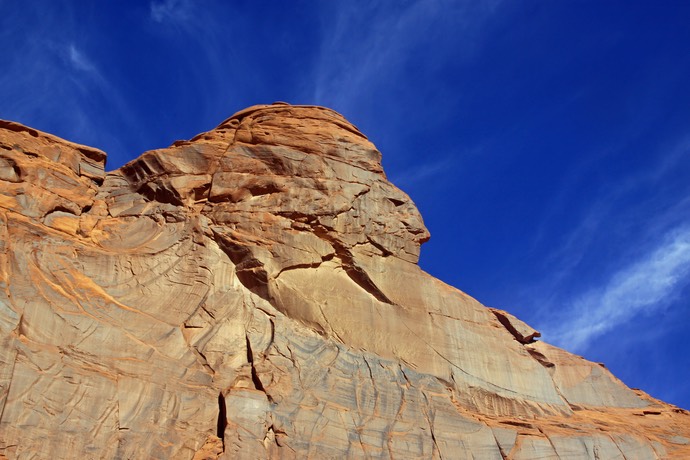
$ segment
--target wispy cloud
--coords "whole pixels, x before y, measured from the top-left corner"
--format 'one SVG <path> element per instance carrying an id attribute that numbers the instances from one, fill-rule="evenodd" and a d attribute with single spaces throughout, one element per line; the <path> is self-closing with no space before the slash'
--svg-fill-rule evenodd
<path id="1" fill-rule="evenodd" d="M 136 124 L 137 120 L 121 92 L 102 68 L 104 55 L 95 55 L 99 48 L 99 36 L 90 35 L 88 28 L 79 26 L 79 11 L 69 4 L 57 4 L 40 10 L 11 10 L 11 14 L 0 19 L 0 37 L 6 45 L 3 55 L 4 68 L 0 76 L 0 85 L 4 89 L 0 94 L 0 117 L 16 120 L 67 138 L 74 141 L 89 144 L 109 150 L 124 150 L 119 131 L 123 124 Z M 26 27 L 26 18 L 31 16 L 32 26 Z"/>
<path id="2" fill-rule="evenodd" d="M 384 153 L 391 181 L 415 196 L 415 187 L 441 177 L 451 171 L 458 171 L 457 162 L 472 152 L 457 153 L 454 147 L 436 145 L 432 142 L 419 148 L 419 154 L 409 158 L 405 153 L 409 147 L 401 144 L 414 132 L 429 134 L 438 128 L 430 120 L 438 120 L 444 112 L 450 120 L 452 111 L 462 96 L 455 88 L 442 87 L 444 70 L 450 63 L 459 63 L 474 56 L 482 39 L 482 27 L 500 6 L 500 1 L 487 0 L 473 1 L 413 0 L 406 2 L 324 2 L 319 10 L 321 23 L 319 46 L 308 70 L 310 75 L 306 78 L 303 99 L 333 108 L 363 127 Z M 426 192 L 419 189 L 416 200 Z M 477 146 L 465 146 L 467 150 L 474 150 Z M 368 126 L 375 127 L 379 131 L 369 131 Z"/>
<path id="3" fill-rule="evenodd" d="M 663 239 L 662 243 L 641 258 L 616 272 L 604 286 L 592 289 L 569 305 L 564 306 L 567 312 L 563 317 L 558 319 L 558 326 L 546 327 L 559 344 L 573 351 L 583 350 L 590 340 L 641 314 L 649 314 L 664 308 L 682 288 L 690 282 L 690 226 L 684 226 L 670 231 Z"/>
<path id="4" fill-rule="evenodd" d="M 96 67 L 91 60 L 86 57 L 74 44 L 69 44 L 67 47 L 67 53 L 69 60 L 74 67 L 77 70 L 97 75 L 100 75 Z"/>
<path id="5" fill-rule="evenodd" d="M 449 170 L 454 161 L 453 157 L 447 156 L 436 161 L 420 164 L 399 173 L 395 174 L 390 177 L 390 181 L 399 187 L 409 187 L 417 183 L 426 181 L 433 177 L 437 178 L 444 172 Z"/>
<path id="6" fill-rule="evenodd" d="M 236 80 L 235 76 L 246 70 L 238 71 L 238 64 L 244 52 L 253 46 L 245 43 L 240 51 L 232 34 L 246 34 L 240 30 L 251 29 L 251 23 L 237 11 L 238 5 L 234 2 L 205 2 L 189 0 L 155 0 L 150 3 L 150 16 L 149 27 L 151 32 L 163 40 L 170 49 L 174 49 L 178 59 L 195 63 L 191 65 L 181 65 L 177 71 L 195 91 L 179 94 L 179 98 L 186 98 L 194 94 L 194 104 L 202 108 L 198 118 L 207 119 L 212 123 L 229 115 L 226 111 L 216 112 L 220 106 L 219 100 L 233 101 L 238 97 L 233 86 L 227 82 Z"/>
<path id="7" fill-rule="evenodd" d="M 544 267 L 548 267 L 548 275 L 521 291 L 522 303 L 534 305 L 523 317 L 540 328 L 546 340 L 573 351 L 584 353 L 604 335 L 623 327 L 638 325 L 650 320 L 648 315 L 664 311 L 673 305 L 677 295 L 690 284 L 690 185 L 682 178 L 689 165 L 690 143 L 684 132 L 677 139 L 649 154 L 650 161 L 645 167 L 603 184 L 590 202 L 578 210 L 574 205 L 581 201 L 581 188 L 589 174 L 599 166 L 594 160 L 572 173 L 561 193 L 554 196 L 554 207 L 547 211 L 535 235 L 534 252 L 548 244 L 554 248 L 545 260 Z M 558 241 L 549 239 L 549 234 L 564 227 L 556 222 L 566 213 L 569 220 L 580 212 L 571 230 Z M 624 152 L 628 149 L 624 143 L 617 148 Z"/>
<path id="8" fill-rule="evenodd" d="M 582 186 L 588 183 L 586 178 L 599 168 L 602 160 L 594 161 L 601 156 L 593 155 L 594 159 L 576 168 L 562 181 L 560 190 L 555 191 L 551 204 L 545 209 L 541 220 L 536 226 L 532 243 L 532 251 L 536 252 L 548 245 L 554 248 L 544 258 L 543 266 L 548 268 L 549 276 L 527 289 L 531 292 L 522 296 L 529 298 L 540 297 L 540 306 L 533 311 L 535 318 L 552 315 L 553 304 L 563 304 L 561 296 L 563 287 L 577 285 L 583 271 L 596 256 L 594 248 L 601 247 L 603 241 L 608 240 L 623 246 L 622 252 L 629 248 L 651 252 L 660 235 L 671 234 L 674 228 L 682 228 L 690 223 L 686 217 L 690 211 L 690 186 L 681 184 L 679 192 L 669 195 L 667 190 L 674 180 L 677 171 L 687 167 L 687 159 L 690 152 L 690 138 L 681 136 L 680 140 L 661 148 L 649 157 L 655 159 L 651 166 L 603 184 L 597 195 L 588 203 L 582 200 Z M 599 260 L 596 265 L 602 276 L 622 269 L 623 261 L 634 257 L 629 254 L 618 253 L 604 260 Z M 564 214 L 571 218 L 579 214 L 569 231 L 553 241 L 553 234 Z M 623 244 L 620 235 L 628 235 Z"/>
<path id="9" fill-rule="evenodd" d="M 165 0 L 163 1 L 153 1 L 150 5 L 150 13 L 153 20 L 160 23 L 168 22 L 178 24 L 184 23 L 190 20 L 193 14 L 191 1 L 186 0 Z"/>
<path id="10" fill-rule="evenodd" d="M 313 97 L 315 101 L 347 111 L 346 108 L 361 103 L 361 98 L 367 98 L 367 91 L 378 86 L 394 83 L 400 73 L 407 72 L 409 67 L 418 67 L 420 62 L 412 63 L 413 55 L 420 56 L 419 49 L 432 44 L 435 38 L 443 44 L 445 35 L 451 40 L 458 40 L 465 44 L 461 47 L 452 46 L 453 60 L 461 59 L 473 53 L 476 33 L 487 18 L 499 7 L 500 1 L 452 2 L 441 0 L 420 0 L 398 4 L 393 8 L 374 2 L 363 8 L 360 3 L 335 3 L 336 8 L 326 8 L 324 26 L 320 55 L 315 66 L 315 83 Z M 424 65 L 433 66 L 436 62 L 425 61 Z M 435 55 L 443 53 L 443 49 L 435 49 Z"/>

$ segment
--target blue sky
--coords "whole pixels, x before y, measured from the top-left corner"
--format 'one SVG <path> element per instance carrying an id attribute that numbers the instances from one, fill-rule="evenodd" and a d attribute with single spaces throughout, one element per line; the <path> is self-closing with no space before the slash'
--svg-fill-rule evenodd
<path id="1" fill-rule="evenodd" d="M 422 249 L 421 266 L 435 276 L 471 294 L 486 304 L 508 310 L 541 330 L 546 340 L 606 365 L 627 384 L 690 410 L 690 346 L 686 337 L 690 316 L 690 97 L 690 2 L 622 1 L 297 1 L 293 2 L 192 0 L 67 2 L 0 0 L 0 118 L 15 120 L 74 141 L 99 147 L 109 153 L 108 168 L 114 169 L 144 152 L 210 129 L 236 111 L 250 105 L 276 101 L 331 106 L 352 121 L 381 149 L 388 177 L 411 196 L 420 209 L 433 237 Z"/>

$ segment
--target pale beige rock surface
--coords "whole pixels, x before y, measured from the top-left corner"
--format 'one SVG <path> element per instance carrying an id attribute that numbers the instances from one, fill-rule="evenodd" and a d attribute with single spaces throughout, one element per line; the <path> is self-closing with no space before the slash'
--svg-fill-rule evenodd
<path id="1" fill-rule="evenodd" d="M 601 366 L 536 340 L 539 333 L 508 313 L 485 307 L 469 296 L 427 275 L 417 265 L 420 245 L 430 237 L 411 199 L 385 179 L 377 149 L 352 125 L 330 109 L 278 104 L 248 108 L 194 139 L 149 152 L 116 171 L 104 174 L 105 154 L 8 121 L 0 123 L 0 458 L 329 458 L 684 458 L 690 456 L 690 414 L 628 388 Z"/>

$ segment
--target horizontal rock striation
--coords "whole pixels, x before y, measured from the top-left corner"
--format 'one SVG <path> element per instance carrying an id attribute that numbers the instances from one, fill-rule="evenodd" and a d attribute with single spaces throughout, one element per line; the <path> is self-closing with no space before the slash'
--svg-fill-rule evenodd
<path id="1" fill-rule="evenodd" d="M 212 130 L 164 149 L 150 151 L 114 172 L 104 173 L 105 154 L 11 122 L 0 123 L 0 458 L 176 458 L 183 459 L 250 458 L 480 458 L 485 459 L 578 458 L 641 459 L 690 457 L 690 417 L 687 412 L 628 388 L 603 367 L 537 340 L 539 333 L 508 313 L 490 308 L 423 272 L 417 265 L 420 247 L 430 236 L 410 198 L 385 179 L 377 148 L 342 116 L 326 108 L 277 104 L 247 108 Z"/>

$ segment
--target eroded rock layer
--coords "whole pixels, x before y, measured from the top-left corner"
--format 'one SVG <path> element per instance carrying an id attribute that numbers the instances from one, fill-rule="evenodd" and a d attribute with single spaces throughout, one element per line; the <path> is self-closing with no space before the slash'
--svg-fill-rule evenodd
<path id="1" fill-rule="evenodd" d="M 622 459 L 690 457 L 690 417 L 687 412 L 628 388 L 601 366 L 536 340 L 540 334 L 508 313 L 485 307 L 474 299 L 426 274 L 417 265 L 420 245 L 430 237 L 410 197 L 386 180 L 375 145 L 337 113 L 323 108 L 275 104 L 242 110 L 213 130 L 165 149 L 150 151 L 116 171 L 104 173 L 105 154 L 11 122 L 0 123 L 0 458 L 321 458 L 595 458 Z"/>

